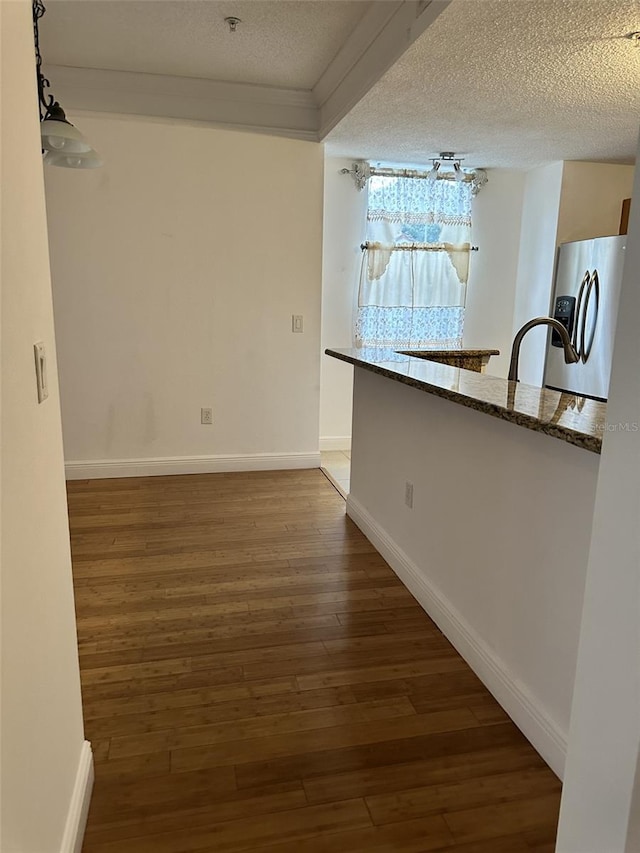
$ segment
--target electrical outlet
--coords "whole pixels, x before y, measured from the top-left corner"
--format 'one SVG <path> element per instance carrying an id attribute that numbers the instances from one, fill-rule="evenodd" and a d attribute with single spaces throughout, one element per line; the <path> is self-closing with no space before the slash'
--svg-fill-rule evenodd
<path id="1" fill-rule="evenodd" d="M 213 423 L 213 419 L 212 408 L 201 408 L 201 424 L 207 425 L 211 425 Z"/>
<path id="2" fill-rule="evenodd" d="M 406 481 L 405 486 L 405 503 L 408 508 L 413 509 L 413 483 Z"/>

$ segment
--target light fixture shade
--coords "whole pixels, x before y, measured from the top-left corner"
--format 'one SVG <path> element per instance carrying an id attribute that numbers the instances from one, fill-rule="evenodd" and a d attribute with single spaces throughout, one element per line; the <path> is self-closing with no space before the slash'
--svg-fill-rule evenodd
<path id="1" fill-rule="evenodd" d="M 42 151 L 45 163 L 70 168 L 88 169 L 100 167 L 103 162 L 78 129 L 68 122 L 64 111 L 59 102 L 47 91 L 51 85 L 42 72 L 42 59 L 39 43 L 39 20 L 46 12 L 43 0 L 32 0 L 32 9 L 40 126 Z"/>
<path id="2" fill-rule="evenodd" d="M 41 134 L 42 146 L 45 151 L 50 151 L 70 153 L 85 153 L 91 151 L 91 146 L 83 136 L 81 132 L 67 121 L 48 118 L 41 122 Z"/>
<path id="3" fill-rule="evenodd" d="M 454 170 L 455 180 L 460 182 L 464 180 L 464 173 L 462 170 L 459 161 L 454 164 Z"/>
<path id="4" fill-rule="evenodd" d="M 441 165 L 440 161 L 436 160 L 433 163 L 432 169 L 428 173 L 428 179 L 430 182 L 437 180 L 439 170 Z"/>
<path id="5" fill-rule="evenodd" d="M 97 152 L 89 147 L 88 151 L 72 152 L 66 150 L 46 151 L 44 157 L 44 162 L 49 165 L 67 168 L 82 169 L 90 169 L 102 167 L 103 162 Z"/>

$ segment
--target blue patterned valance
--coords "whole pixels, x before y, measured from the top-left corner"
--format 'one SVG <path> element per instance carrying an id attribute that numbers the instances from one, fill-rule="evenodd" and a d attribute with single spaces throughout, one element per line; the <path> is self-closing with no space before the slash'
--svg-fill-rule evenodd
<path id="1" fill-rule="evenodd" d="M 418 178 L 396 178 L 372 176 L 369 182 L 368 212 L 367 217 L 370 222 L 382 220 L 395 223 L 426 224 L 437 223 L 471 227 L 472 188 L 470 183 L 445 180 L 436 180 L 432 181 Z"/>

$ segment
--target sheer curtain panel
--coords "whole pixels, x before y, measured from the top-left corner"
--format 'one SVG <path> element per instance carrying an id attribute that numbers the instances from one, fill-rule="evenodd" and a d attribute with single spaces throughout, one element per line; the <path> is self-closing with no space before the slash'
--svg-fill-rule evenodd
<path id="1" fill-rule="evenodd" d="M 356 345 L 362 347 L 416 348 L 435 344 L 454 347 L 461 345 L 463 328 L 466 285 L 468 277 L 471 230 L 471 183 L 454 180 L 372 176 L 368 188 L 367 238 L 360 275 L 355 335 Z"/>

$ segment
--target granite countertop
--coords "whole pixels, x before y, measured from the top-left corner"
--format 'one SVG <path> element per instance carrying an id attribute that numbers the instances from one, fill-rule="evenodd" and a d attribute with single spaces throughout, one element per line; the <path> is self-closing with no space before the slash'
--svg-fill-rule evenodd
<path id="1" fill-rule="evenodd" d="M 499 355 L 500 351 L 496 349 L 459 349 L 428 347 L 424 347 L 416 350 L 398 350 L 397 353 L 402 355 L 423 356 L 444 356 L 465 358 L 472 357 L 481 357 Z"/>
<path id="2" fill-rule="evenodd" d="M 600 453 L 603 432 L 606 427 L 606 404 L 569 393 L 562 393 L 467 370 L 427 360 L 396 353 L 391 361 L 377 356 L 369 349 L 366 353 L 357 349 L 326 349 L 327 355 L 418 389 L 532 430 L 541 432 L 592 452 Z M 448 350 L 451 354 L 464 351 Z M 477 352 L 488 353 L 493 351 L 482 350 Z"/>

